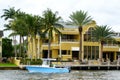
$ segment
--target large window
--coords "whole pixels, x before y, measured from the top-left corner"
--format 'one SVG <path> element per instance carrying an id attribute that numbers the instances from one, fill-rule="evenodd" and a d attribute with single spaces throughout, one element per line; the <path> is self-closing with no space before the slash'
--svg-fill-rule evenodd
<path id="1" fill-rule="evenodd" d="M 61 50 L 61 54 L 64 55 L 70 55 L 70 50 Z"/>
<path id="2" fill-rule="evenodd" d="M 89 28 L 89 29 L 84 35 L 84 41 L 95 41 L 94 38 L 93 31 L 94 29 L 93 28 Z"/>
<path id="3" fill-rule="evenodd" d="M 63 36 L 62 34 L 61 40 L 64 41 L 76 41 L 77 40 L 77 36 L 75 35 L 68 35 L 64 34 Z"/>
<path id="4" fill-rule="evenodd" d="M 97 46 L 84 46 L 84 58 L 91 59 L 92 60 L 93 59 L 97 59 L 99 56 L 99 47 Z"/>
<path id="5" fill-rule="evenodd" d="M 60 51 L 62 52 L 62 55 L 67 55 L 67 51 L 65 50 Z"/>

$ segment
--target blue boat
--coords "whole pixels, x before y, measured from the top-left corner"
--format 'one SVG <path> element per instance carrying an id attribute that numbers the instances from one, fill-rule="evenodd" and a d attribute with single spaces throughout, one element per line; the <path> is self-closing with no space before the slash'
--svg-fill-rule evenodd
<path id="1" fill-rule="evenodd" d="M 54 66 L 55 67 L 51 67 L 47 64 L 45 63 L 50 63 L 48 61 L 52 60 L 50 59 L 44 59 L 43 61 L 43 65 L 39 66 L 40 65 L 35 66 L 37 65 L 30 65 L 26 66 L 26 69 L 31 73 L 69 73 L 70 71 L 71 70 L 67 67 L 61 68 L 57 68 Z"/>
<path id="2" fill-rule="evenodd" d="M 69 69 L 67 68 L 61 68 L 49 67 L 35 66 L 26 66 L 26 69 L 31 73 L 69 73 Z"/>

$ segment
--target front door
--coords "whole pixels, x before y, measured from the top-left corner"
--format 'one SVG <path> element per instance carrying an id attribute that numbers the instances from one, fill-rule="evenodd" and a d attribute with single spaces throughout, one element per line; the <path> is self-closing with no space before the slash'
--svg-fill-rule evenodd
<path id="1" fill-rule="evenodd" d="M 77 59 L 78 61 L 79 57 L 79 51 L 72 51 L 72 59 Z"/>

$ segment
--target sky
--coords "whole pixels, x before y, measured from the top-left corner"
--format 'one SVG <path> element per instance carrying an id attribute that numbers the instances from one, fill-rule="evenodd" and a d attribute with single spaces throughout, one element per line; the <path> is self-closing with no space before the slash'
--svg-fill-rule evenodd
<path id="1" fill-rule="evenodd" d="M 48 8 L 50 8 L 53 12 L 58 11 L 59 14 L 57 15 L 61 16 L 64 21 L 66 21 L 70 20 L 69 18 L 70 14 L 73 14 L 71 13 L 79 10 L 82 10 L 88 12 L 88 15 L 92 17 L 94 21 L 95 20 L 98 26 L 99 25 L 107 25 L 111 27 L 115 32 L 120 32 L 119 29 L 120 31 L 120 0 L 0 0 L 0 16 L 3 15 L 3 9 L 9 9 L 11 7 L 15 7 L 16 10 L 19 9 L 24 12 L 35 15 L 39 15 L 41 16 L 43 11 L 47 9 Z M 0 18 L 0 30 L 3 30 L 4 28 L 4 24 L 7 22 L 2 18 Z M 4 37 L 7 37 L 10 33 L 11 32 L 8 31 L 4 32 Z"/>

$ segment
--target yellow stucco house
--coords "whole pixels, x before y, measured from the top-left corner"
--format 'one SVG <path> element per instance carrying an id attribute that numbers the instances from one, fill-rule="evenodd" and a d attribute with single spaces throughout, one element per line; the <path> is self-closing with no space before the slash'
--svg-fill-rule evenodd
<path id="1" fill-rule="evenodd" d="M 51 46 L 51 51 L 50 58 L 56 58 L 60 57 L 63 60 L 68 60 L 79 59 L 79 34 L 77 26 L 68 25 L 64 23 L 63 22 L 64 28 L 64 30 L 59 30 L 62 32 L 62 36 L 57 35 L 59 34 L 54 34 L 54 36 Z M 83 41 L 82 46 L 82 60 L 86 58 L 90 60 L 96 60 L 100 58 L 100 51 L 101 46 L 99 42 L 95 42 L 92 38 L 93 34 L 92 36 L 92 32 L 93 28 L 97 25 L 95 24 L 89 24 L 91 25 L 84 26 L 83 29 L 82 38 L 83 36 L 82 41 Z M 28 39 L 28 56 L 30 58 L 36 58 L 34 57 L 41 58 L 47 58 L 48 52 L 48 39 L 44 39 L 42 42 L 38 36 L 35 37 L 37 37 L 36 42 L 34 39 L 32 44 L 31 40 L 30 42 L 31 38 Z M 114 44 L 113 43 L 112 41 L 108 41 L 108 43 L 104 44 L 103 55 L 103 59 L 107 59 L 108 58 L 112 61 L 117 59 L 118 55 L 120 55 L 120 47 L 118 46 L 119 40 L 120 42 L 120 34 L 118 33 L 115 34 L 117 35 L 113 37 L 118 41 L 118 43 Z M 37 44 L 34 44 L 34 40 L 35 42 Z M 36 52 L 35 50 L 36 47 Z"/>

